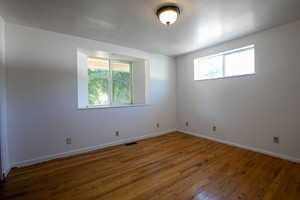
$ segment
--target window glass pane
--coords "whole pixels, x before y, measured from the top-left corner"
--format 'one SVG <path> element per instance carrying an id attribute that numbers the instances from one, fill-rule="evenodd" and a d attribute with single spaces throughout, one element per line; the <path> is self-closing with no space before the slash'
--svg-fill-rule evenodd
<path id="1" fill-rule="evenodd" d="M 234 53 L 227 55 L 225 55 L 225 76 L 233 76 L 250 74 L 254 74 L 255 72 L 255 67 L 254 48 L 250 49 Z"/>
<path id="2" fill-rule="evenodd" d="M 112 69 L 112 79 L 113 83 L 112 86 L 113 104 L 131 104 L 131 65 L 128 63 L 119 62 L 115 61 L 112 61 L 111 65 Z"/>
<path id="3" fill-rule="evenodd" d="M 88 96 L 88 100 L 90 105 L 108 105 L 109 103 L 109 61 L 107 60 L 102 59 L 88 58 L 88 92 L 89 92 Z"/>
<path id="4" fill-rule="evenodd" d="M 194 67 L 196 68 L 194 72 L 198 74 L 197 80 L 203 80 L 208 79 L 219 78 L 223 76 L 223 60 L 222 56 L 214 56 L 216 57 L 206 58 L 208 59 L 199 60 L 198 66 Z"/>

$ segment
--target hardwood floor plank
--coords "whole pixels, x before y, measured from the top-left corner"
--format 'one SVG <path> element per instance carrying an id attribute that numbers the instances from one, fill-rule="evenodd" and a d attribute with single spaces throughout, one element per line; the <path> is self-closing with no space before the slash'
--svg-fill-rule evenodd
<path id="1" fill-rule="evenodd" d="M 51 161 L 23 168 L 13 169 L 6 182 L 0 184 L 0 199 L 26 199 L 34 200 L 47 199 L 60 200 L 64 199 L 81 200 L 104 199 L 115 200 L 169 200 L 202 199 L 212 200 L 239 199 L 260 200 L 283 199 L 300 200 L 300 165 L 298 164 L 231 146 L 180 133 L 174 133 L 140 141 L 135 145 L 129 146 L 121 145 L 107 148 L 72 157 L 58 159 Z"/>

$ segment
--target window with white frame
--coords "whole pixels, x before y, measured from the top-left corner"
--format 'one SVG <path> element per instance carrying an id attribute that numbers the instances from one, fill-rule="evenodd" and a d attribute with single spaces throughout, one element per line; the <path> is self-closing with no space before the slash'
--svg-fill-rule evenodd
<path id="1" fill-rule="evenodd" d="M 219 54 L 197 59 L 194 60 L 194 80 L 204 80 L 221 78 L 255 74 L 255 49 L 254 45 L 253 45 L 225 52 Z"/>
<path id="2" fill-rule="evenodd" d="M 88 60 L 88 104 L 93 106 L 104 105 L 117 105 L 132 104 L 132 92 L 131 88 L 132 86 L 132 82 L 131 63 L 127 62 L 114 60 L 97 58 L 93 58 L 89 57 Z"/>
<path id="3" fill-rule="evenodd" d="M 93 50 L 81 49 L 77 49 L 77 69 L 78 101 L 78 109 L 97 108 L 124 107 L 133 106 L 149 105 L 150 101 L 149 99 L 150 63 L 148 59 L 127 56 L 108 52 Z"/>

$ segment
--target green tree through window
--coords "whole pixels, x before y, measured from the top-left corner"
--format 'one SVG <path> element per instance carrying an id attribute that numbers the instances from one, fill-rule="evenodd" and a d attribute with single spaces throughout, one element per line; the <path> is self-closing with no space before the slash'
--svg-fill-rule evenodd
<path id="1" fill-rule="evenodd" d="M 125 104 L 132 104 L 131 97 L 131 83 L 132 85 L 131 76 L 131 64 L 123 62 L 111 61 L 95 58 L 89 58 L 88 63 L 88 100 L 90 105 L 103 105 L 118 104 L 116 105 Z"/>
<path id="2" fill-rule="evenodd" d="M 93 71 L 89 69 L 88 70 L 88 79 L 89 77 L 88 86 L 88 92 L 89 98 L 88 96 L 89 104 L 92 105 L 105 105 L 109 104 L 108 91 L 109 93 L 109 82 L 108 77 L 109 71 L 100 71 L 102 70 L 97 71 Z"/>
<path id="3" fill-rule="evenodd" d="M 131 90 L 130 86 L 131 81 L 131 77 L 129 72 L 112 72 L 113 86 L 113 103 L 116 104 L 130 104 L 131 102 L 131 94 L 130 90 Z"/>

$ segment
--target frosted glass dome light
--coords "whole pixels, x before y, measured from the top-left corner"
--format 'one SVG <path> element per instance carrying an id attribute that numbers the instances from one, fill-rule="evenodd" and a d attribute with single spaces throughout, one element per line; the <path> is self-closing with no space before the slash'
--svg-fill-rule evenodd
<path id="1" fill-rule="evenodd" d="M 161 23 L 168 25 L 172 24 L 176 22 L 180 13 L 180 11 L 178 7 L 176 6 L 163 6 L 157 10 L 157 15 Z"/>

